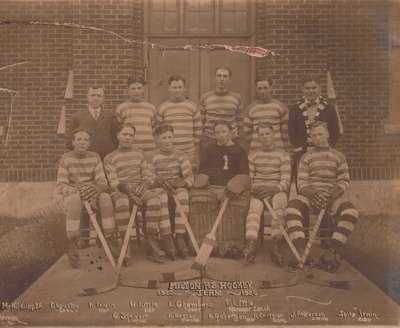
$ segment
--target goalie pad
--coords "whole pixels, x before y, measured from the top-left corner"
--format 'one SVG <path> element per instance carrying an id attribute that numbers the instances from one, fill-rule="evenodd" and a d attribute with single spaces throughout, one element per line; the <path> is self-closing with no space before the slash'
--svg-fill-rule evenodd
<path id="1" fill-rule="evenodd" d="M 197 189 L 203 188 L 209 185 L 209 176 L 205 174 L 198 174 L 194 182 L 193 188 L 199 188 Z"/>
<path id="2" fill-rule="evenodd" d="M 248 175 L 242 174 L 241 174 L 234 176 L 227 184 L 226 189 L 233 193 L 237 195 L 241 194 L 244 190 L 249 189 L 250 184 L 250 180 Z"/>

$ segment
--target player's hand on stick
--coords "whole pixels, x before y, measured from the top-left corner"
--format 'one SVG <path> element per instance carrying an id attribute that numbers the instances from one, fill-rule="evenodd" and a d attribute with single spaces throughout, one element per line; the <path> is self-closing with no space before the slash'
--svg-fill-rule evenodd
<path id="1" fill-rule="evenodd" d="M 92 208 L 96 208 L 97 200 L 99 193 L 99 192 L 96 187 L 92 184 L 86 184 L 82 183 L 77 185 L 77 188 L 79 193 L 82 200 L 87 201 L 88 201 Z"/>
<path id="2" fill-rule="evenodd" d="M 146 191 L 148 187 L 146 183 L 145 182 L 141 182 L 143 183 L 138 184 L 135 190 L 135 195 L 138 197 L 142 197 L 142 196 Z"/>
<path id="3" fill-rule="evenodd" d="M 166 180 L 164 180 L 163 184 L 163 188 L 169 193 L 175 194 L 176 193 L 176 189 L 171 182 L 172 181 Z"/>
<path id="4" fill-rule="evenodd" d="M 173 188 L 175 188 L 175 189 L 187 187 L 186 181 L 183 178 L 179 177 L 180 178 L 176 178 L 169 181 Z"/>
<path id="5" fill-rule="evenodd" d="M 226 198 L 230 200 L 233 200 L 238 198 L 239 196 L 239 195 L 228 189 L 225 189 L 224 193 Z"/>
<path id="6" fill-rule="evenodd" d="M 315 193 L 314 194 L 311 199 L 311 204 L 314 208 L 319 209 L 323 209 L 327 207 L 329 198 L 329 193 L 327 193 L 323 191 L 319 191 Z"/>

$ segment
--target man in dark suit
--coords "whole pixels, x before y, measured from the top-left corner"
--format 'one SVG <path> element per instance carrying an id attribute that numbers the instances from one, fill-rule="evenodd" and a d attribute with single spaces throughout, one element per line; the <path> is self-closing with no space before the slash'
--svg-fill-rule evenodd
<path id="1" fill-rule="evenodd" d="M 103 108 L 104 96 L 104 88 L 89 88 L 87 96 L 88 102 L 88 110 L 80 111 L 73 116 L 72 123 L 70 131 L 73 131 L 78 128 L 83 128 L 87 130 L 91 133 L 91 146 L 90 150 L 98 153 L 102 159 L 116 148 L 118 144 L 115 134 L 115 123 L 113 119 L 113 115 L 111 111 L 108 111 Z"/>
<path id="2" fill-rule="evenodd" d="M 90 146 L 89 150 L 98 153 L 103 161 L 105 156 L 117 148 L 118 143 L 115 132 L 115 121 L 113 117 L 113 113 L 104 109 L 103 107 L 104 97 L 104 89 L 90 87 L 87 94 L 88 105 L 87 110 L 82 110 L 75 114 L 72 119 L 72 123 L 70 129 L 70 134 L 78 128 L 82 128 L 90 132 Z M 78 244 L 78 248 L 86 248 L 88 245 L 89 229 L 89 219 L 87 213 L 83 210 L 81 220 L 81 239 Z M 70 141 L 68 141 L 67 147 L 71 149 Z"/>
<path id="3" fill-rule="evenodd" d="M 321 88 L 317 78 L 310 76 L 303 79 L 303 97 L 290 108 L 288 123 L 288 132 L 289 140 L 293 147 L 292 164 L 292 182 L 294 181 L 297 188 L 297 172 L 299 162 L 302 156 L 308 150 L 312 149 L 313 145 L 311 140 L 310 127 L 317 121 L 321 121 L 327 124 L 329 135 L 329 145 L 334 148 L 341 134 L 340 129 L 339 118 L 333 105 L 321 96 Z"/>

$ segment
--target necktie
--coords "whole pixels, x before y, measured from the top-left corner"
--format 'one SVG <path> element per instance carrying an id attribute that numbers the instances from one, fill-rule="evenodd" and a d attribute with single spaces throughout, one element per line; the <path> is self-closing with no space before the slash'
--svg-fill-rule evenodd
<path id="1" fill-rule="evenodd" d="M 97 120 L 98 119 L 100 114 L 98 109 L 97 109 L 95 110 L 94 111 L 94 119 Z"/>

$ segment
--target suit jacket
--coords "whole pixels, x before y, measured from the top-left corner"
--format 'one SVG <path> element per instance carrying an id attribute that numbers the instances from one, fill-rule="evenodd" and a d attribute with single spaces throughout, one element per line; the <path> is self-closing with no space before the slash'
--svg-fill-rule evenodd
<path id="1" fill-rule="evenodd" d="M 310 137 L 310 132 L 307 126 L 306 103 L 304 99 L 300 99 L 294 106 L 292 106 L 289 112 L 288 131 L 289 139 L 294 148 L 302 147 L 304 151 L 307 149 L 308 144 L 308 140 Z M 323 98 L 320 98 L 320 106 L 318 110 L 318 115 L 314 120 L 322 121 L 326 123 L 328 127 L 330 137 L 329 138 L 329 143 L 333 148 L 336 144 L 340 136 L 339 127 L 339 120 L 333 105 Z"/>
<path id="2" fill-rule="evenodd" d="M 67 146 L 72 150 L 71 137 L 71 132 L 78 128 L 83 128 L 88 130 L 91 134 L 91 145 L 89 149 L 90 150 L 98 153 L 102 159 L 118 147 L 118 141 L 116 137 L 116 122 L 113 116 L 113 113 L 102 108 L 99 118 L 95 121 L 88 109 L 84 111 L 81 111 L 75 114 L 72 119 L 72 123 L 69 136 L 70 136 Z"/>

